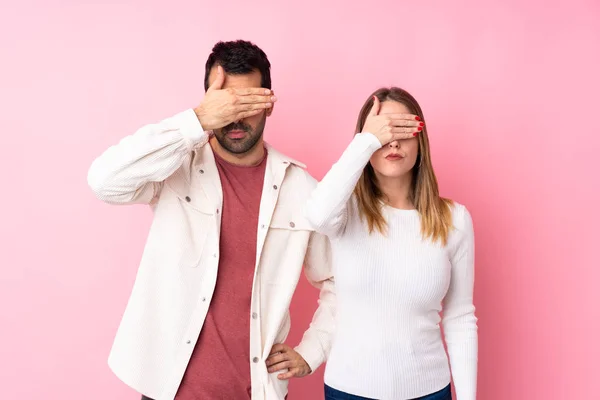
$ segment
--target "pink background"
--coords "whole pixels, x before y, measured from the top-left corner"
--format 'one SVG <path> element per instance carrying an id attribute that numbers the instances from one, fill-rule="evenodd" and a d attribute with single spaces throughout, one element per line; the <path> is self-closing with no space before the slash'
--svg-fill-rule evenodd
<path id="1" fill-rule="evenodd" d="M 136 128 L 197 104 L 202 98 L 203 65 L 213 44 L 219 40 L 250 39 L 263 48 L 272 60 L 274 88 L 280 100 L 267 125 L 267 139 L 281 150 L 308 163 L 310 172 L 320 179 L 351 138 L 356 116 L 366 96 L 379 85 L 399 85 L 414 93 L 424 109 L 432 141 L 434 162 L 443 194 L 468 205 L 475 219 L 477 246 L 476 303 L 480 320 L 480 359 L 479 400 L 592 398 L 598 394 L 600 271 L 598 258 L 600 125 L 598 112 L 600 85 L 600 4 L 596 0 L 544 1 L 392 1 L 366 2 L 307 0 L 296 2 L 229 1 L 225 2 L 167 1 L 44 1 L 4 2 L 0 11 L 0 97 L 2 137 L 2 268 L 0 292 L 0 390 L 2 399 L 133 400 L 139 397 L 112 375 L 106 364 L 107 355 L 133 282 L 151 215 L 145 207 L 110 207 L 95 200 L 86 185 L 86 172 L 94 156 Z M 315 309 L 316 292 L 302 280 L 292 306 L 293 329 L 288 342 L 295 345 Z M 322 368 L 315 375 L 292 383 L 290 400 L 322 399 Z"/>

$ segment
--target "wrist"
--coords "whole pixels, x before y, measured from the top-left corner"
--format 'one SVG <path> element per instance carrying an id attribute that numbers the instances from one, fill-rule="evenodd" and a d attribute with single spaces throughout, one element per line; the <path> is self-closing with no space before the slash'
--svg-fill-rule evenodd
<path id="1" fill-rule="evenodd" d="M 214 129 L 212 127 L 208 126 L 207 118 L 206 117 L 206 113 L 203 108 L 201 104 L 193 109 L 196 116 L 201 125 L 205 131 Z"/>
<path id="2" fill-rule="evenodd" d="M 363 130 L 360 134 L 356 135 L 362 139 L 359 140 L 364 140 L 373 151 L 373 152 L 379 149 L 385 145 L 382 140 L 379 136 L 369 131 L 365 131 Z"/>

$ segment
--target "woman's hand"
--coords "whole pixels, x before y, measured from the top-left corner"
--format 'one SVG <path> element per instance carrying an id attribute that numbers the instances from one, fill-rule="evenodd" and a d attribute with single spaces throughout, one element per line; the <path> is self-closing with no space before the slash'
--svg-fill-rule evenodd
<path id="1" fill-rule="evenodd" d="M 412 138 L 418 135 L 424 125 L 418 116 L 411 114 L 379 114 L 380 106 L 380 102 L 378 98 L 374 96 L 374 104 L 364 124 L 362 132 L 373 134 L 378 138 L 382 146 L 394 141 L 399 140 Z"/>

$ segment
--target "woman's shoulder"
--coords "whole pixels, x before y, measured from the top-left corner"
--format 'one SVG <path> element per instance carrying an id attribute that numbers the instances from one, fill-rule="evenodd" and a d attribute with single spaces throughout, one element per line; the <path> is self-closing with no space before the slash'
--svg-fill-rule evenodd
<path id="1" fill-rule="evenodd" d="M 472 229 L 472 218 L 470 213 L 466 206 L 458 202 L 450 200 L 447 200 L 450 210 L 452 214 L 452 219 L 454 227 L 459 230 Z"/>

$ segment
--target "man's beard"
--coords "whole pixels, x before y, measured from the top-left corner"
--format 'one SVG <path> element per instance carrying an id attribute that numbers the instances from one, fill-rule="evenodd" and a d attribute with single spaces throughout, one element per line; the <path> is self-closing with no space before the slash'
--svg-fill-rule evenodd
<path id="1" fill-rule="evenodd" d="M 255 130 L 249 125 L 242 122 L 232 123 L 222 128 L 215 132 L 215 137 L 220 145 L 227 151 L 232 154 L 242 154 L 248 152 L 254 148 L 262 137 L 266 120 L 266 116 L 265 114 Z M 232 139 L 227 136 L 227 133 L 237 130 L 246 132 L 245 138 L 240 139 Z"/>

